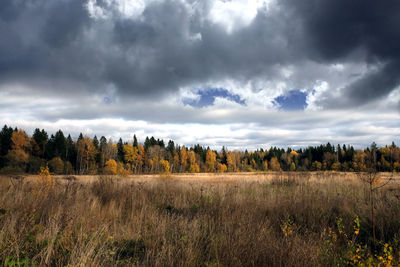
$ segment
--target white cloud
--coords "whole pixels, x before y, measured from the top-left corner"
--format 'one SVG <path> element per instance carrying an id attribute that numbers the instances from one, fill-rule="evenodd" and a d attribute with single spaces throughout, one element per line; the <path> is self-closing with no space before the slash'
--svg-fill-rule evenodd
<path id="1" fill-rule="evenodd" d="M 226 28 L 227 32 L 231 32 L 236 29 L 242 27 L 249 25 L 256 16 L 259 8 L 266 8 L 271 1 L 267 0 L 214 0 L 209 14 L 209 19 L 213 22 L 222 25 Z"/>
<path id="2" fill-rule="evenodd" d="M 378 121 L 389 121 L 400 122 L 397 114 L 388 114 L 384 117 L 377 115 L 362 113 L 353 113 L 350 119 L 343 114 L 323 112 L 318 113 L 296 112 L 285 114 L 281 112 L 273 112 L 262 114 L 270 119 L 279 121 L 279 126 L 264 123 L 259 118 L 255 118 L 254 122 L 244 123 L 211 124 L 191 123 L 159 123 L 137 120 L 111 119 L 71 120 L 62 119 L 52 123 L 41 120 L 34 120 L 3 118 L 2 123 L 23 128 L 31 134 L 35 128 L 45 128 L 49 133 L 53 133 L 60 129 L 76 138 L 80 132 L 90 136 L 104 136 L 117 140 L 121 137 L 127 141 L 131 141 L 134 133 L 142 143 L 147 135 L 166 140 L 172 139 L 178 144 L 189 146 L 197 143 L 217 149 L 226 146 L 231 149 L 248 149 L 267 148 L 271 146 L 286 146 L 301 147 L 329 142 L 334 144 L 341 143 L 351 144 L 357 147 L 368 146 L 373 140 L 380 145 L 389 144 L 400 135 L 400 129 L 373 125 Z M 215 116 L 229 116 L 230 110 L 206 110 L 205 113 L 210 112 Z M 308 124 L 304 117 L 311 117 L 312 123 Z"/>
<path id="3" fill-rule="evenodd" d="M 137 135 L 142 143 L 146 136 L 153 136 L 166 140 L 173 139 L 176 143 L 190 146 L 198 143 L 218 149 L 225 145 L 230 149 L 248 149 L 267 148 L 271 146 L 285 146 L 301 147 L 329 142 L 336 144 L 341 143 L 351 144 L 357 147 L 368 146 L 373 140 L 380 145 L 390 144 L 393 140 L 397 142 L 400 135 L 400 117 L 397 110 L 381 110 L 379 113 L 373 110 L 347 110 L 335 111 L 310 109 L 305 111 L 291 112 L 285 112 L 268 109 L 261 105 L 247 106 L 236 105 L 225 99 L 217 98 L 215 106 L 198 109 L 178 103 L 178 97 L 170 99 L 166 98 L 157 102 L 147 101 L 141 102 L 130 99 L 120 99 L 119 103 L 103 104 L 93 101 L 94 96 L 82 95 L 78 98 L 58 97 L 47 97 L 43 94 L 30 95 L 27 88 L 15 87 L 15 92 L 11 86 L 8 91 L 2 88 L 0 102 L 0 123 L 23 128 L 31 134 L 35 128 L 44 128 L 50 133 L 54 133 L 60 129 L 76 138 L 80 132 L 92 136 L 104 136 L 117 140 L 121 137 L 127 141 L 132 140 L 133 133 Z M 328 84 L 321 81 L 317 87 L 318 92 L 327 90 Z M 183 94 L 190 95 L 186 90 Z"/>
<path id="4" fill-rule="evenodd" d="M 316 103 L 319 100 L 321 100 L 321 98 L 329 89 L 329 84 L 325 81 L 317 81 L 314 87 L 313 86 L 313 91 L 308 94 L 307 97 L 306 101 L 307 105 L 307 110 L 313 110 L 315 111 L 323 109 Z"/>
<path id="5" fill-rule="evenodd" d="M 147 5 L 160 0 L 104 0 L 101 7 L 97 2 L 97 0 L 87 0 L 86 7 L 88 11 L 90 16 L 94 19 L 107 19 L 112 17 L 115 11 L 117 16 L 119 16 L 123 18 L 136 19 L 140 18 Z"/>

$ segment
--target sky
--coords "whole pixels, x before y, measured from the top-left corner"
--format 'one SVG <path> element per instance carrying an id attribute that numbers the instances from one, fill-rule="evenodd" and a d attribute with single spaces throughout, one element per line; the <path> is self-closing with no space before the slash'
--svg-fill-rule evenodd
<path id="1" fill-rule="evenodd" d="M 173 140 L 178 144 L 190 146 L 197 143 L 217 149 L 225 146 L 233 150 L 268 148 L 272 146 L 297 148 L 324 143 L 353 145 L 358 148 L 369 146 L 374 141 L 380 146 L 400 142 L 400 0 L 345 0 L 88 0 L 1 0 L 0 8 L 0 123 L 25 129 L 31 135 L 35 128 L 46 129 L 50 134 L 60 129 L 76 138 L 80 132 L 86 135 L 131 141 L 134 133 L 142 143 L 146 136 Z"/>

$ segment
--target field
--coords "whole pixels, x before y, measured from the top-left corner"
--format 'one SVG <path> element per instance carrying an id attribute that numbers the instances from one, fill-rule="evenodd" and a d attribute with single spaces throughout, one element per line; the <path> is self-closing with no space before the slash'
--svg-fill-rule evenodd
<path id="1" fill-rule="evenodd" d="M 0 265 L 103 266 L 123 266 L 127 265 L 154 266 L 337 266 L 366 264 L 386 266 L 399 265 L 400 239 L 400 185 L 397 177 L 385 185 L 392 174 L 380 174 L 372 186 L 360 179 L 367 177 L 350 173 L 305 173 L 288 172 L 284 173 L 238 173 L 216 174 L 149 175 L 121 177 L 105 176 L 68 176 L 42 177 L 34 176 L 0 177 Z"/>

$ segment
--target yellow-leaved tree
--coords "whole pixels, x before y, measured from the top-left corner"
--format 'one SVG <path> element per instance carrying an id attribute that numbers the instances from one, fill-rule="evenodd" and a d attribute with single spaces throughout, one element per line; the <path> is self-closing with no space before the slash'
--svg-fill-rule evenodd
<path id="1" fill-rule="evenodd" d="M 206 168 L 207 172 L 214 172 L 215 170 L 216 156 L 215 152 L 214 152 L 210 149 L 208 149 L 206 155 L 206 160 L 205 165 L 206 163 Z"/>
<path id="2" fill-rule="evenodd" d="M 82 139 L 78 140 L 77 145 L 77 162 L 79 174 L 84 174 L 88 173 L 94 169 L 96 169 L 95 163 L 96 149 L 92 141 L 89 137 L 83 137 Z"/>
<path id="3" fill-rule="evenodd" d="M 227 170 L 230 172 L 232 172 L 236 171 L 236 165 L 233 159 L 232 153 L 231 152 L 227 152 L 226 155 L 227 166 Z"/>
<path id="4" fill-rule="evenodd" d="M 123 144 L 124 158 L 125 162 L 130 165 L 128 165 L 132 173 L 136 167 L 139 154 L 138 152 L 138 148 L 135 147 L 131 144 L 125 144 L 124 146 Z"/>
<path id="5" fill-rule="evenodd" d="M 218 163 L 217 167 L 217 171 L 220 173 L 226 172 L 227 170 L 227 166 L 224 164 Z"/>
<path id="6" fill-rule="evenodd" d="M 117 162 L 113 159 L 109 159 L 105 164 L 104 170 L 104 174 L 112 175 L 116 175 L 117 173 Z"/>
<path id="7" fill-rule="evenodd" d="M 278 157 L 272 157 L 270 161 L 270 162 L 269 166 L 271 170 L 276 171 L 280 171 L 281 169 L 281 167 L 279 162 L 277 158 Z"/>
<path id="8" fill-rule="evenodd" d="M 55 183 L 54 184 L 54 179 L 51 177 L 50 172 L 48 166 L 44 167 L 41 167 L 38 176 L 39 180 L 40 188 L 35 194 L 39 196 L 47 195 L 54 187 Z"/>
<path id="9" fill-rule="evenodd" d="M 196 163 L 192 164 L 191 163 L 189 170 L 190 173 L 198 173 L 200 172 L 200 168 L 198 164 Z"/>
<path id="10" fill-rule="evenodd" d="M 190 164 L 189 168 L 189 172 L 192 173 L 198 173 L 200 170 L 199 166 L 196 162 L 196 155 L 194 151 L 189 151 L 188 154 L 189 164 Z"/>
<path id="11" fill-rule="evenodd" d="M 19 129 L 18 131 L 14 131 L 11 138 L 12 144 L 12 149 L 8 152 L 7 157 L 7 158 L 12 166 L 25 170 L 26 164 L 29 160 L 29 156 L 30 140 L 29 136 L 23 130 Z"/>
<path id="12" fill-rule="evenodd" d="M 180 172 L 185 172 L 187 165 L 188 158 L 188 154 L 186 149 L 185 146 L 182 146 L 179 153 L 180 155 Z"/>
<path id="13" fill-rule="evenodd" d="M 290 171 L 295 171 L 296 170 L 296 166 L 294 162 L 291 162 L 290 169 Z"/>
<path id="14" fill-rule="evenodd" d="M 162 173 L 165 174 L 169 174 L 170 172 L 170 166 L 168 161 L 166 160 L 160 160 L 160 164 L 162 167 Z"/>

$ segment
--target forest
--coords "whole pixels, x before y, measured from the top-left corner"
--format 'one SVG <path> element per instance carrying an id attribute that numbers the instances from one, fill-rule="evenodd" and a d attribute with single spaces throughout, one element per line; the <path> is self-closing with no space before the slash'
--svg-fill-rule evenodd
<path id="1" fill-rule="evenodd" d="M 170 140 L 166 143 L 162 140 L 151 137 L 146 137 L 144 142 L 140 144 L 135 134 L 130 141 L 120 139 L 116 142 L 103 136 L 90 138 L 81 133 L 77 139 L 65 135 L 62 130 L 50 135 L 43 129 L 36 129 L 31 137 L 23 130 L 5 125 L 0 132 L 0 173 L 7 174 L 39 173 L 40 169 L 47 166 L 53 174 L 112 174 L 123 175 L 136 174 L 222 172 L 284 171 L 347 171 L 351 172 L 374 171 L 385 172 L 400 171 L 400 149 L 393 141 L 391 145 L 379 147 L 373 142 L 370 147 L 363 149 L 355 149 L 350 145 L 331 145 L 330 143 L 294 150 L 290 148 L 285 149 L 275 147 L 257 149 L 256 151 L 231 151 L 224 147 L 219 152 L 198 144 L 190 147 L 181 146 Z"/>

